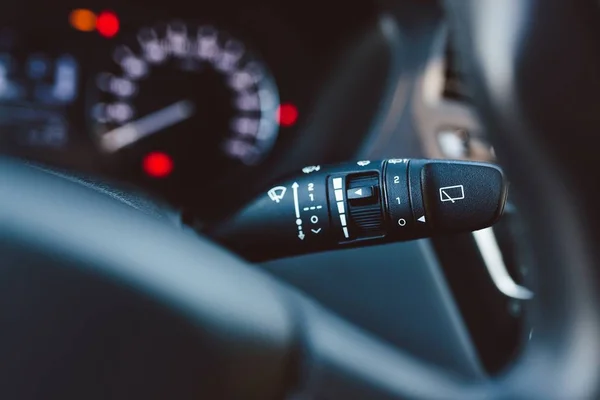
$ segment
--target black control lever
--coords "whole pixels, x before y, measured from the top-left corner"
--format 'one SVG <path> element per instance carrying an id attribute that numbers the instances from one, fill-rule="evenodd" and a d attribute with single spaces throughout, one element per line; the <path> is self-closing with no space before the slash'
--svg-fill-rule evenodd
<path id="1" fill-rule="evenodd" d="M 485 163 L 411 159 L 392 159 L 383 161 L 368 161 L 330 166 L 311 166 L 303 168 L 301 173 L 271 188 L 242 210 L 212 232 L 213 237 L 248 259 L 256 261 L 318 251 L 428 237 L 440 234 L 478 230 L 494 224 L 502 214 L 507 192 L 507 184 L 501 169 L 494 165 Z"/>

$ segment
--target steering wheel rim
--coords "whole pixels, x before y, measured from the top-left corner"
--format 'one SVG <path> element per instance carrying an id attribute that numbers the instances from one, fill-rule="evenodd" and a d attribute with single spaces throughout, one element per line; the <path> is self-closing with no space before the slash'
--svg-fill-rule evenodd
<path id="1" fill-rule="evenodd" d="M 210 393 L 220 393 L 228 398 L 240 397 L 242 393 L 255 393 L 248 398 L 273 398 L 275 393 L 281 391 L 270 378 L 288 376 L 288 359 L 294 355 L 293 319 L 275 284 L 267 276 L 243 267 L 241 261 L 215 246 L 177 229 L 165 220 L 158 220 L 92 189 L 35 168 L 2 159 L 0 183 L 4 194 L 1 203 L 4 292 L 2 311 L 5 344 L 0 346 L 0 352 L 7 360 L 0 390 L 27 390 L 27 386 L 19 386 L 17 371 L 38 377 L 31 379 L 43 388 L 44 398 L 90 396 L 89 392 L 105 393 L 102 387 L 72 388 L 54 374 L 75 375 L 89 384 L 95 380 L 76 369 L 97 369 L 90 363 L 94 345 L 110 354 L 112 347 L 128 346 L 137 359 L 112 355 L 112 362 L 143 370 L 143 363 L 152 361 L 151 353 L 170 362 L 162 367 L 163 379 L 172 379 L 171 386 L 187 388 L 182 393 L 199 395 L 197 384 L 202 380 Z M 157 398 L 171 395 L 148 383 L 136 382 L 142 391 L 134 396 Z M 185 370 L 174 365 L 168 347 L 179 354 L 183 365 L 193 363 L 198 374 L 196 385 Z M 142 327 L 146 327 L 151 337 L 162 334 L 170 343 L 141 341 L 138 347 L 136 336 L 143 338 Z M 60 352 L 65 354 L 82 352 L 81 357 L 73 356 L 74 365 L 59 365 Z M 32 331 L 39 331 L 51 351 L 30 342 Z M 220 277 L 202 271 L 203 260 L 210 260 L 221 268 L 208 268 Z M 36 370 L 36 365 L 48 366 L 49 362 L 57 362 L 56 372 Z M 173 337 L 162 325 L 169 319 L 179 333 Z M 136 320 L 139 327 L 124 322 L 136 315 L 134 308 L 142 316 Z M 24 355 L 14 354 L 14 348 L 34 348 Z M 87 331 L 81 324 L 91 324 L 99 329 L 98 333 Z M 111 344 L 110 335 L 122 335 L 124 340 Z M 185 350 L 173 344 L 177 339 L 189 345 Z M 168 369 L 178 371 L 185 380 L 179 381 Z M 239 292 L 249 296 L 251 302 L 241 301 Z M 261 371 L 249 368 L 254 362 L 261 365 Z M 53 377 L 54 383 L 43 377 L 45 373 Z M 198 358 L 196 362 L 188 356 L 195 353 Z M 77 303 L 84 303 L 88 309 L 82 309 Z M 201 378 L 210 371 L 212 378 Z M 63 341 L 62 336 L 71 338 L 71 342 Z M 95 362 L 103 363 L 97 353 Z M 113 373 L 112 377 L 120 381 L 119 375 Z M 17 311 L 28 318 L 19 318 Z M 83 341 L 88 347 L 77 345 Z M 21 393 L 17 398 L 28 398 Z"/>
<path id="2" fill-rule="evenodd" d="M 499 382 L 504 388 L 504 397 L 543 398 L 597 398 L 599 373 L 599 330 L 598 290 L 595 267 L 598 263 L 592 222 L 597 215 L 587 202 L 595 195 L 595 189 L 578 178 L 587 171 L 590 179 L 595 175 L 588 168 L 594 161 L 584 144 L 590 139 L 596 118 L 583 117 L 598 103 L 593 94 L 599 87 L 593 73 L 600 64 L 600 54 L 597 47 L 598 5 L 590 1 L 461 1 L 449 0 L 445 2 L 464 74 L 469 77 L 477 110 L 492 138 L 498 155 L 520 197 L 520 208 L 529 231 L 533 260 L 537 269 L 532 283 L 536 296 L 528 311 L 529 324 L 534 328 L 533 338 L 513 367 Z M 549 67 L 549 62 L 558 56 L 564 61 Z M 553 97 L 548 89 L 551 84 L 557 92 Z M 563 101 L 555 101 L 557 93 Z M 564 141 L 568 130 L 569 141 Z"/>
<path id="3" fill-rule="evenodd" d="M 598 393 L 600 318 L 597 299 L 595 238 L 585 213 L 591 211 L 586 197 L 594 192 L 574 177 L 590 155 L 571 146 L 558 153 L 554 136 L 569 123 L 581 138 L 592 131 L 589 120 L 567 113 L 555 128 L 535 106 L 536 102 L 547 105 L 536 91 L 545 80 L 524 81 L 543 65 L 544 57 L 530 51 L 551 30 L 577 42 L 571 46 L 558 45 L 575 65 L 581 62 L 600 64 L 600 50 L 592 47 L 594 28 L 572 29 L 582 17 L 598 10 L 590 2 L 505 1 L 483 0 L 446 0 L 446 4 L 463 64 L 473 84 L 475 102 L 516 189 L 525 192 L 520 205 L 529 227 L 537 275 L 533 284 L 536 294 L 528 316 L 536 332 L 521 356 L 503 375 L 489 380 L 467 381 L 411 358 L 327 312 L 299 293 L 205 240 L 181 231 L 72 182 L 11 160 L 0 160 L 0 246 L 3 256 L 0 317 L 6 341 L 0 342 L 0 354 L 5 362 L 0 387 L 3 398 L 55 398 L 161 398 L 165 396 L 225 398 L 282 398 L 291 390 L 310 398 L 535 398 L 594 397 Z M 583 106 L 593 95 L 589 88 L 572 100 Z M 94 316 L 96 329 L 85 329 L 85 314 Z M 577 94 L 585 80 L 575 80 L 569 90 Z M 145 318 L 135 319 L 138 329 L 131 328 L 131 318 L 141 312 Z M 60 365 L 60 354 L 67 352 L 70 364 Z M 104 375 L 98 379 L 98 359 L 107 357 L 100 370 Z M 542 56 L 556 49 L 550 46 L 541 49 Z M 139 340 L 151 331 L 153 340 Z M 72 375 L 80 379 L 80 384 L 73 384 Z M 108 351 L 125 347 L 128 351 Z"/>

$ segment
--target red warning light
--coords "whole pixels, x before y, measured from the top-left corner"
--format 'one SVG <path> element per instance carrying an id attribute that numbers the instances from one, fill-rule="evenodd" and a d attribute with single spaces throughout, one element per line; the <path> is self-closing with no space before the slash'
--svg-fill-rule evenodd
<path id="1" fill-rule="evenodd" d="M 119 20 L 116 14 L 112 12 L 108 11 L 103 11 L 97 16 L 96 21 L 96 29 L 99 34 L 107 38 L 114 37 L 118 32 L 120 27 Z"/>
<path id="2" fill-rule="evenodd" d="M 143 160 L 143 169 L 146 174 L 151 177 L 156 178 L 162 178 L 166 177 L 171 174 L 174 168 L 174 164 L 172 158 L 168 154 L 161 152 L 153 152 L 146 155 Z"/>
<path id="3" fill-rule="evenodd" d="M 285 127 L 289 127 L 293 125 L 297 122 L 298 116 L 298 110 L 296 106 L 290 103 L 281 104 L 278 108 L 277 113 L 277 121 L 280 125 Z"/>

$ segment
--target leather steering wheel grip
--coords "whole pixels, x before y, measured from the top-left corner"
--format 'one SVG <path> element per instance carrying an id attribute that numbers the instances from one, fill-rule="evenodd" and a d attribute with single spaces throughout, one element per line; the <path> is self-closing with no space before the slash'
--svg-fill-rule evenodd
<path id="1" fill-rule="evenodd" d="M 600 11 L 596 1 L 520 0 L 444 0 L 460 64 L 473 92 L 474 104 L 494 144 L 496 151 L 520 201 L 519 206 L 529 232 L 531 252 L 535 269 L 532 283 L 536 297 L 527 313 L 534 334 L 514 368 L 504 378 L 506 398 L 598 398 L 600 375 L 600 305 L 598 301 L 598 233 L 599 210 L 596 205 L 599 192 L 596 144 L 600 119 L 600 45 Z"/>
<path id="2" fill-rule="evenodd" d="M 169 221 L 156 219 L 90 188 L 41 170 L 4 159 L 0 163 L 0 251 L 2 258 L 0 272 L 0 323 L 3 339 L 0 344 L 0 398 L 94 399 L 119 398 L 241 398 L 274 399 L 282 396 L 293 371 L 296 341 L 295 320 L 277 283 L 264 274 L 246 267 L 242 261 L 215 246 L 173 227 Z"/>

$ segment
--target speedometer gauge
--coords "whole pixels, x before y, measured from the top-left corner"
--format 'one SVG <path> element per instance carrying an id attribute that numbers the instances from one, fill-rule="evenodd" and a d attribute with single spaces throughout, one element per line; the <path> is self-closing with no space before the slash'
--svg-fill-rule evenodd
<path id="1" fill-rule="evenodd" d="M 211 26 L 173 22 L 168 24 L 141 28 L 130 40 L 115 46 L 111 59 L 94 79 L 95 92 L 89 110 L 91 129 L 100 149 L 109 154 L 130 154 L 138 149 L 141 153 L 159 150 L 169 152 L 178 164 L 191 168 L 202 168 L 213 162 L 235 160 L 247 165 L 256 164 L 269 152 L 277 136 L 278 128 L 276 117 L 279 100 L 277 88 L 266 66 L 240 41 L 223 31 Z"/>

